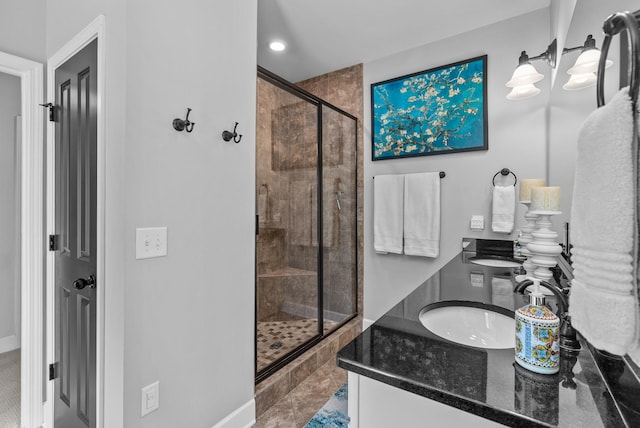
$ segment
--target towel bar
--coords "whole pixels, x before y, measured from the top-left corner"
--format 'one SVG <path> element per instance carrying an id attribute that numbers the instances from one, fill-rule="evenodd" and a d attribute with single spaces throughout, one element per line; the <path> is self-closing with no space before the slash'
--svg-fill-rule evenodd
<path id="1" fill-rule="evenodd" d="M 442 171 L 439 172 L 439 176 L 442 180 L 442 178 L 446 177 L 446 172 Z M 375 179 L 375 176 L 372 178 Z"/>

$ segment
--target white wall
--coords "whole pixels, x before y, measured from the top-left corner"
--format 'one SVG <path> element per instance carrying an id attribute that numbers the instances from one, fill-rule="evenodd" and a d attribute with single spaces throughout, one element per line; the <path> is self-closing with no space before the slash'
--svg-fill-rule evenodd
<path id="1" fill-rule="evenodd" d="M 256 24 L 256 0 L 221 1 L 189 0 L 181 2 L 132 0 L 103 0 L 99 1 L 61 0 L 47 7 L 47 55 L 51 55 L 100 13 L 106 16 L 107 79 L 106 100 L 107 169 L 106 256 L 106 403 L 105 426 L 150 427 L 209 427 L 252 400 L 254 372 L 254 219 Z M 168 257 L 135 261 L 134 247 L 135 227 L 168 226 Z M 140 415 L 140 388 L 159 379 L 160 383 L 160 409 L 141 419 Z M 194 109 L 190 117 L 196 124 L 193 133 L 178 133 L 170 126 L 174 117 L 184 117 L 187 107 Z M 236 120 L 244 137 L 240 144 L 224 143 L 220 137 L 222 130 L 232 128 Z"/>
<path id="2" fill-rule="evenodd" d="M 2 0 L 2 11 L 0 14 L 0 51 L 39 62 L 44 62 L 46 58 L 45 51 L 45 15 L 47 0 Z"/>
<path id="3" fill-rule="evenodd" d="M 125 421 L 135 427 L 209 427 L 254 397 L 254 284 L 256 35 L 257 5 L 255 0 L 224 1 L 192 0 L 181 2 L 176 12 L 176 2 L 165 1 L 155 3 L 151 10 L 147 1 L 127 1 L 127 111 L 132 120 L 127 124 L 126 177 L 126 228 Z M 134 254 L 135 227 L 168 226 L 169 253 L 167 258 L 135 261 Z M 160 379 L 162 402 L 161 409 L 138 423 L 140 387 Z M 187 107 L 193 108 L 190 117 L 196 124 L 193 133 L 177 133 L 171 126 L 173 118 L 185 116 Z M 244 135 L 240 144 L 224 142 L 221 137 L 222 130 L 232 129 L 235 121 L 239 122 L 238 132 Z"/>
<path id="4" fill-rule="evenodd" d="M 19 196 L 16 192 L 16 131 L 15 117 L 20 114 L 21 100 L 20 78 L 0 72 L 0 237 L 0 301 L 0 352 L 7 351 L 18 345 L 16 341 L 19 336 L 19 323 L 16 323 L 16 315 L 20 313 L 16 303 L 16 297 L 19 293 L 16 283 L 19 279 L 16 274 L 16 264 L 20 262 L 19 251 L 16 247 L 16 230 L 19 230 L 19 219 L 16 219 L 16 206 Z"/>
<path id="5" fill-rule="evenodd" d="M 371 162 L 371 127 L 370 90 L 365 90 L 365 149 L 364 181 L 365 185 L 364 268 L 364 318 L 376 319 L 441 267 L 461 250 L 461 240 L 463 236 L 505 239 L 513 239 L 516 235 L 493 234 L 490 229 L 491 195 L 491 178 L 504 166 L 514 171 L 519 179 L 544 177 L 546 173 L 546 110 L 549 94 L 550 69 L 540 62 L 539 70 L 548 76 L 537 85 L 543 90 L 539 96 L 524 101 L 514 102 L 506 100 L 508 90 L 505 86 L 516 66 L 521 50 L 527 50 L 532 56 L 544 51 L 549 43 L 549 9 L 544 9 L 375 61 L 364 64 L 364 83 L 366 89 L 373 83 L 481 55 L 488 54 L 487 82 L 488 86 L 488 110 L 489 150 L 472 152 Z M 437 259 L 392 255 L 374 254 L 372 233 L 373 207 L 373 176 L 380 174 L 405 173 L 444 170 L 447 175 L 441 182 L 441 234 L 440 255 Z M 485 231 L 477 232 L 469 230 L 469 221 L 472 214 L 485 215 Z M 516 213 L 516 231 L 522 223 L 523 207 L 518 205 Z M 536 31 L 522 31 L 533 27 Z"/>

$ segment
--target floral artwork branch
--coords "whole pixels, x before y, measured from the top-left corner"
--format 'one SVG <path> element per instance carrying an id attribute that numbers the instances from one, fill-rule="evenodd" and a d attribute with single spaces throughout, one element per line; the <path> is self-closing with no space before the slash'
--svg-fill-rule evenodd
<path id="1" fill-rule="evenodd" d="M 486 85 L 486 56 L 483 56 L 371 85 L 372 93 L 372 122 L 373 160 L 448 153 L 459 151 L 487 150 Z"/>

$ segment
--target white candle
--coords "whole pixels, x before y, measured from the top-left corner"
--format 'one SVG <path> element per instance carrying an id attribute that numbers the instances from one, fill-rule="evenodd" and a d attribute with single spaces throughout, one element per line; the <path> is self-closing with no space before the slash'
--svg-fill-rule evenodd
<path id="1" fill-rule="evenodd" d="M 560 211 L 560 187 L 556 186 L 552 186 L 550 187 L 534 187 L 531 191 L 531 211 Z"/>
<path id="2" fill-rule="evenodd" d="M 520 192 L 519 197 L 521 202 L 527 202 L 531 201 L 531 189 L 537 187 L 545 186 L 545 179 L 522 179 L 520 186 Z"/>

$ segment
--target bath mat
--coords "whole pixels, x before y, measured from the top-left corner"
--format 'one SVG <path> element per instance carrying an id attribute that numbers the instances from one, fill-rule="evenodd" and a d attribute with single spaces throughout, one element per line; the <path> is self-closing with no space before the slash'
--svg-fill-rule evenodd
<path id="1" fill-rule="evenodd" d="M 305 426 L 304 428 L 346 428 L 349 422 L 349 418 L 347 415 L 347 407 L 348 399 L 347 384 L 344 384 L 316 414 L 311 419 Z"/>

